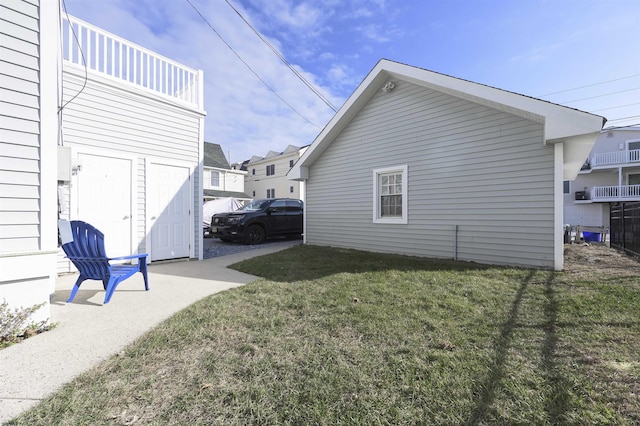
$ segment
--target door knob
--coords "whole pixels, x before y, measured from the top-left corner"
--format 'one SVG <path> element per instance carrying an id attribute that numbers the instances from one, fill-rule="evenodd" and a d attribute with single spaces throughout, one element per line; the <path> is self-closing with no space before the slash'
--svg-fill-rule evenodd
<path id="1" fill-rule="evenodd" d="M 125 215 L 123 218 L 123 220 L 129 219 L 131 217 L 129 215 Z"/>

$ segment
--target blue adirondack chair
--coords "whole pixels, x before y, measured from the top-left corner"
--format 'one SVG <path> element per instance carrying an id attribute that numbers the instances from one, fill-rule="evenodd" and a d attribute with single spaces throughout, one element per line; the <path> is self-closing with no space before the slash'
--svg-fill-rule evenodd
<path id="1" fill-rule="evenodd" d="M 73 287 L 67 303 L 73 300 L 82 282 L 88 279 L 102 281 L 105 292 L 104 305 L 109 302 L 118 284 L 138 272 L 142 273 L 144 280 L 145 290 L 149 290 L 147 273 L 146 254 L 141 254 L 112 258 L 107 257 L 104 247 L 104 234 L 88 223 L 74 220 L 70 222 L 71 235 L 73 240 L 62 245 L 63 250 L 81 274 Z M 110 263 L 114 261 L 131 260 L 138 259 L 137 264 L 128 264 Z"/>

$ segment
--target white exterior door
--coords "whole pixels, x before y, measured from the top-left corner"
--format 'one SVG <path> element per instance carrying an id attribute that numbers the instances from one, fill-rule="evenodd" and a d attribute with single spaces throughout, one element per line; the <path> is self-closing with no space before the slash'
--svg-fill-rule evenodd
<path id="1" fill-rule="evenodd" d="M 151 247 L 150 254 L 151 260 L 159 260 L 188 257 L 190 253 L 189 243 L 190 239 L 190 224 L 191 220 L 190 209 L 191 202 L 190 197 L 190 169 L 185 167 L 151 163 L 148 176 L 149 204 L 148 216 L 150 221 L 150 229 Z"/>
<path id="2" fill-rule="evenodd" d="M 77 172 L 77 219 L 89 223 L 105 234 L 105 248 L 107 256 L 114 257 L 129 255 L 132 250 L 132 160 L 84 153 L 77 153 L 82 168 Z"/>

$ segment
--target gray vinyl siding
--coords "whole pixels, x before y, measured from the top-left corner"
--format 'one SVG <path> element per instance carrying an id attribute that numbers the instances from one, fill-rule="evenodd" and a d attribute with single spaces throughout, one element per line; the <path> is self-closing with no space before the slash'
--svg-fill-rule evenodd
<path id="1" fill-rule="evenodd" d="M 66 146 L 95 149 L 102 151 L 110 151 L 133 156 L 137 159 L 133 176 L 138 198 L 134 200 L 132 207 L 137 214 L 138 221 L 134 224 L 133 233 L 139 252 L 147 252 L 151 249 L 145 245 L 145 238 L 149 231 L 146 227 L 146 203 L 147 173 L 145 159 L 160 160 L 168 160 L 172 163 L 187 163 L 193 165 L 197 176 L 199 157 L 200 114 L 154 95 L 129 87 L 127 83 L 117 81 L 112 84 L 109 80 L 90 75 L 83 90 L 84 77 L 65 63 L 65 71 L 63 75 L 63 98 L 65 103 L 82 90 L 80 94 L 63 109 L 63 139 Z M 198 224 L 194 232 L 201 232 L 201 220 L 197 218 L 197 194 L 193 193 L 194 204 L 191 208 L 194 222 Z"/>
<path id="2" fill-rule="evenodd" d="M 0 5 L 0 253 L 36 251 L 40 249 L 40 199 L 39 74 L 38 36 L 39 28 L 37 2 L 14 0 L 1 0 Z"/>
<path id="3" fill-rule="evenodd" d="M 392 93 L 379 92 L 375 95 L 312 166 L 307 184 L 306 214 L 307 218 L 306 240 L 310 244 L 336 246 L 428 257 L 449 258 L 486 263 L 554 267 L 554 148 L 543 144 L 543 125 L 483 106 L 404 82 L 399 81 Z M 408 165 L 408 224 L 373 224 L 373 169 Z"/>

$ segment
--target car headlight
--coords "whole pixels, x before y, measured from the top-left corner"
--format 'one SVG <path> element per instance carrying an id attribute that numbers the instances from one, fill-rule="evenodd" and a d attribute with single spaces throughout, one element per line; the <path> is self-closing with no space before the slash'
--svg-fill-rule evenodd
<path id="1" fill-rule="evenodd" d="M 242 216 L 231 216 L 233 217 L 229 217 L 227 221 L 228 224 L 236 224 L 244 217 Z"/>
<path id="2" fill-rule="evenodd" d="M 219 222 L 219 218 L 215 217 L 217 218 L 213 218 L 213 224 L 218 224 Z"/>

